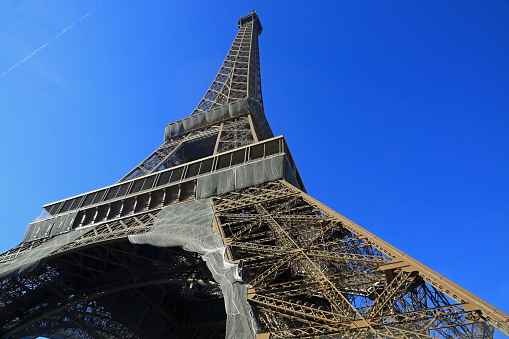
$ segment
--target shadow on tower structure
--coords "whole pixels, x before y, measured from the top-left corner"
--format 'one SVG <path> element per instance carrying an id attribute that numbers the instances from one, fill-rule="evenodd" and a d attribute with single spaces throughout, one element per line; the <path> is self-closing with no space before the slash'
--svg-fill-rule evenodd
<path id="1" fill-rule="evenodd" d="M 52 338 L 310 338 L 493 338 L 494 327 L 507 334 L 509 316 L 450 281 L 308 195 L 283 136 L 274 137 L 265 116 L 262 98 L 258 40 L 263 26 L 254 12 L 238 20 L 239 31 L 212 85 L 190 116 L 166 126 L 164 143 L 118 182 L 110 186 L 46 205 L 40 218 L 29 224 L 22 243 L 0 256 L 0 338 L 35 338 L 42 335 Z"/>

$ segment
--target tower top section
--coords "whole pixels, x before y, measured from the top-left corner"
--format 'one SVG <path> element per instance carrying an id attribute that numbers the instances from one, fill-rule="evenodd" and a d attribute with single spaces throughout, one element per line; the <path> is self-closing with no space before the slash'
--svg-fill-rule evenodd
<path id="1" fill-rule="evenodd" d="M 260 63 L 258 37 L 261 33 L 263 29 L 258 16 L 254 10 L 250 14 L 240 18 L 238 22 L 239 30 L 218 73 L 206 93 L 192 113 L 193 115 L 235 103 L 245 99 L 250 99 L 257 102 L 263 109 L 263 104 L 261 86 Z"/>
<path id="2" fill-rule="evenodd" d="M 241 26 L 251 21 L 254 22 L 255 29 L 257 30 L 258 34 L 259 35 L 260 35 L 263 29 L 263 28 L 260 21 L 258 15 L 255 13 L 257 12 L 253 10 L 251 14 L 245 16 L 240 18 L 238 23 L 238 27 L 241 28 Z"/>

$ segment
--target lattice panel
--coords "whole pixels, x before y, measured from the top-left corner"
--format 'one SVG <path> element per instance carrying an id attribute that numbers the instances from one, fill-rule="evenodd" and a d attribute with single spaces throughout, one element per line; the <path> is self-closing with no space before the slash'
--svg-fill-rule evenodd
<path id="1" fill-rule="evenodd" d="M 478 310 L 472 310 L 468 300 L 454 300 L 454 293 L 439 290 L 435 281 L 428 281 L 429 272 L 419 270 L 400 263 L 402 259 L 394 250 L 389 251 L 383 242 L 376 243 L 376 238 L 338 214 L 322 205 L 282 180 L 225 194 L 214 199 L 217 222 L 227 248 L 227 257 L 242 267 L 242 277 L 250 287 L 247 300 L 259 311 L 259 322 L 263 332 L 270 333 L 272 338 L 302 337 L 307 338 L 334 334 L 349 338 L 493 338 L 494 328 L 488 324 L 486 315 Z"/>
<path id="2" fill-rule="evenodd" d="M 141 177 L 166 169 L 183 164 L 196 159 L 189 160 L 182 152 L 179 152 L 186 144 L 201 138 L 205 138 L 212 135 L 217 135 L 220 126 L 208 126 L 201 129 L 177 136 L 165 142 L 143 161 L 121 179 L 117 182 L 122 182 Z M 210 144 L 211 154 L 215 144 Z"/>
<path id="3" fill-rule="evenodd" d="M 209 89 L 191 115 L 210 110 L 228 104 L 234 103 L 248 97 L 262 103 L 259 51 L 258 50 L 258 37 L 261 32 L 261 26 L 257 15 L 254 13 L 241 19 L 239 23 L 239 31 L 219 71 Z"/>
<path id="4" fill-rule="evenodd" d="M 214 153 L 221 153 L 245 146 L 253 143 L 257 141 L 253 126 L 251 124 L 248 116 L 243 116 L 237 118 L 231 119 L 224 122 L 221 126 L 220 131 Z"/>
<path id="5" fill-rule="evenodd" d="M 167 338 L 170 331 L 184 338 L 200 337 L 204 332 L 225 334 L 225 321 L 191 323 L 187 321 L 191 304 L 195 309 L 213 302 L 223 307 L 222 295 L 205 264 L 198 255 L 177 248 L 161 249 L 151 246 L 134 246 L 124 239 L 107 238 L 108 242 L 86 243 L 90 238 L 108 234 L 116 235 L 125 232 L 125 225 L 110 225 L 111 231 L 106 231 L 106 226 L 92 236 L 79 238 L 74 248 L 70 247 L 46 260 L 36 270 L 21 277 L 11 277 L 0 282 L 0 337 L 21 338 L 26 336 L 55 334 L 75 338 Z M 127 222 L 131 230 L 150 224 L 155 216 L 149 214 Z M 122 299 L 126 306 L 117 306 Z M 159 290 L 160 298 L 153 293 Z M 153 328 L 150 324 L 156 324 L 158 328 Z"/>

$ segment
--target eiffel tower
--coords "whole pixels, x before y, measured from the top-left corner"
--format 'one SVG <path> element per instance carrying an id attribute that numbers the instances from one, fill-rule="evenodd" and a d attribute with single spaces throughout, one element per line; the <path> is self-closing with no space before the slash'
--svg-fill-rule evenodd
<path id="1" fill-rule="evenodd" d="M 239 20 L 239 31 L 214 81 L 191 115 L 166 126 L 164 143 L 115 184 L 46 205 L 38 219 L 28 225 L 23 241 L 16 247 L 0 255 L 0 338 L 188 338 L 449 338 L 492 338 L 496 329 L 509 334 L 509 316 L 462 288 L 308 195 L 284 137 L 274 136 L 265 116 L 262 97 L 258 41 L 262 26 L 255 11 Z"/>

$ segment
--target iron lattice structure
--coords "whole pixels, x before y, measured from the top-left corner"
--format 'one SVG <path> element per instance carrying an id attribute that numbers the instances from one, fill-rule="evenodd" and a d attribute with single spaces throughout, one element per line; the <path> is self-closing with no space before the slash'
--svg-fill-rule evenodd
<path id="1" fill-rule="evenodd" d="M 258 18 L 253 19 L 249 16 L 239 19 L 239 31 L 218 73 L 210 87 L 192 114 L 195 114 L 233 103 L 248 97 L 262 103 L 262 97 L 258 37 L 262 31 L 262 27 Z"/>
<path id="2" fill-rule="evenodd" d="M 495 328 L 509 335 L 509 316 L 307 195 L 284 138 L 273 136 L 264 115 L 261 92 L 258 40 L 262 27 L 255 12 L 239 20 L 239 32 L 212 85 L 190 117 L 166 126 L 164 143 L 116 184 L 44 206 L 42 215 L 29 225 L 22 243 L 0 256 L 0 338 L 34 338 L 43 335 L 53 338 L 217 338 L 221 337 L 294 338 L 492 338 Z M 214 246 L 201 240 L 218 239 Z"/>

